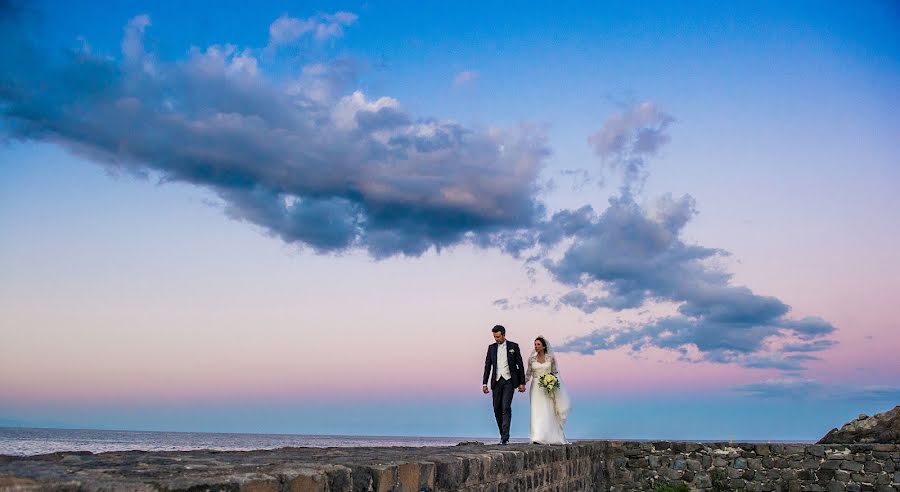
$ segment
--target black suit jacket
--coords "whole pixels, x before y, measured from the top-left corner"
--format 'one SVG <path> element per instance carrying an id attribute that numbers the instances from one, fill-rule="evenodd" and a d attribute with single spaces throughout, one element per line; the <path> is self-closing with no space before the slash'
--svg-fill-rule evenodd
<path id="1" fill-rule="evenodd" d="M 519 346 L 515 343 L 508 340 L 506 342 L 507 357 L 510 370 L 511 380 L 514 386 L 519 386 L 525 383 L 525 372 L 523 360 Z M 497 364 L 497 359 L 498 343 L 493 343 L 488 348 L 485 363 L 483 379 L 483 384 L 487 385 L 489 380 L 491 381 L 490 386 L 493 389 L 496 384 L 498 371 Z"/>

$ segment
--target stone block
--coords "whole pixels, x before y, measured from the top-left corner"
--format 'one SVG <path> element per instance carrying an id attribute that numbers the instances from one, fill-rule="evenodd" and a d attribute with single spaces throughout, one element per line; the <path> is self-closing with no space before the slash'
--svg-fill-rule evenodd
<path id="1" fill-rule="evenodd" d="M 863 464 L 855 461 L 842 461 L 840 465 L 840 469 L 847 470 L 853 472 L 858 472 L 863 470 Z"/>
<path id="2" fill-rule="evenodd" d="M 784 455 L 800 455 L 805 453 L 806 447 L 802 445 L 784 445 Z"/>
<path id="3" fill-rule="evenodd" d="M 880 463 L 873 461 L 867 461 L 864 465 L 864 470 L 868 473 L 879 473 L 883 471 L 883 467 Z"/>
<path id="4" fill-rule="evenodd" d="M 801 466 L 803 469 L 810 470 L 817 470 L 820 466 L 820 460 L 813 458 L 811 459 L 806 459 L 802 461 Z"/>
<path id="5" fill-rule="evenodd" d="M 734 459 L 732 466 L 737 469 L 742 469 L 747 467 L 747 459 L 742 457 L 739 457 Z"/>
<path id="6" fill-rule="evenodd" d="M 325 471 L 327 477 L 328 489 L 331 492 L 349 492 L 352 488 L 353 484 L 352 479 L 352 472 L 350 468 L 343 466 L 338 465 L 328 467 Z"/>
<path id="7" fill-rule="evenodd" d="M 769 456 L 771 453 L 771 446 L 767 444 L 757 444 L 754 449 L 757 455 L 762 456 Z"/>
<path id="8" fill-rule="evenodd" d="M 825 458 L 825 450 L 824 446 L 820 445 L 811 445 L 806 448 L 806 452 L 812 456 L 821 457 Z"/>
<path id="9" fill-rule="evenodd" d="M 434 488 L 434 463 L 403 463 L 398 466 L 398 477 L 402 492 L 418 492 L 424 488 L 429 491 Z"/>
<path id="10" fill-rule="evenodd" d="M 463 466 L 463 459 L 453 459 L 451 460 L 440 460 L 435 463 L 435 486 L 441 489 L 454 490 L 462 487 L 464 481 Z"/>
<path id="11" fill-rule="evenodd" d="M 689 453 L 693 453 L 698 451 L 704 448 L 703 444 L 697 443 L 692 443 L 688 442 L 690 443 L 685 443 L 685 452 Z"/>
<path id="12" fill-rule="evenodd" d="M 313 470 L 305 472 L 301 472 L 285 473 L 284 475 L 287 487 L 291 492 L 325 492 L 329 490 L 328 483 L 328 477 L 323 473 L 319 473 Z"/>
<path id="13" fill-rule="evenodd" d="M 826 492 L 844 492 L 845 488 L 844 483 L 835 480 L 831 480 L 825 487 Z"/>
<path id="14" fill-rule="evenodd" d="M 248 475 L 240 475 L 235 477 L 234 482 L 238 484 L 239 490 L 242 492 L 279 492 L 279 480 L 275 477 L 262 474 L 250 474 Z"/>
<path id="15" fill-rule="evenodd" d="M 693 488 L 700 489 L 712 488 L 712 481 L 708 474 L 703 473 L 699 473 L 694 476 L 694 478 L 692 482 Z"/>

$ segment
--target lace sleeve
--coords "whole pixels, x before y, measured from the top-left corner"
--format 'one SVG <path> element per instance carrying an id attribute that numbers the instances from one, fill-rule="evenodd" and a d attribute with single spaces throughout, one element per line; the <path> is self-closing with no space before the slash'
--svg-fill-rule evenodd
<path id="1" fill-rule="evenodd" d="M 558 369 L 557 360 L 555 356 L 555 354 L 551 354 L 551 365 L 550 372 L 558 375 Z"/>
<path id="2" fill-rule="evenodd" d="M 532 364 L 533 356 L 529 356 L 529 357 L 526 364 L 525 371 L 525 383 L 528 383 L 530 381 L 532 374 Z"/>

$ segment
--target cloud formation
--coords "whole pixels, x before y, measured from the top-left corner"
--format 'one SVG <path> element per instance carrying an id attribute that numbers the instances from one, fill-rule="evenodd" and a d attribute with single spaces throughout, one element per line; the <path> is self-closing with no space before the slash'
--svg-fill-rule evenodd
<path id="1" fill-rule="evenodd" d="M 557 299 L 536 295 L 518 302 L 499 298 L 494 304 L 500 308 L 567 306 L 589 313 L 634 309 L 658 302 L 677 305 L 677 314 L 619 328 L 602 329 L 567 341 L 558 350 L 590 354 L 599 350 L 661 348 L 677 351 L 687 360 L 696 349 L 704 361 L 796 371 L 832 345 L 833 326 L 819 318 L 793 319 L 785 302 L 731 284 L 731 274 L 709 266 L 709 260 L 727 256 L 727 251 L 686 243 L 681 233 L 697 211 L 693 197 L 664 195 L 647 211 L 634 200 L 646 173 L 646 160 L 664 148 L 673 118 L 648 101 L 610 117 L 588 140 L 605 165 L 625 168 L 624 187 L 601 212 L 588 205 L 548 213 L 540 199 L 539 176 L 550 150 L 540 127 L 474 129 L 449 120 L 411 115 L 398 97 L 367 95 L 356 87 L 358 64 L 345 58 L 309 63 L 288 80 L 268 78 L 260 49 L 223 44 L 191 49 L 182 59 L 164 60 L 146 49 L 143 36 L 152 26 L 149 16 L 136 16 L 125 26 L 118 56 L 93 54 L 87 46 L 56 56 L 40 50 L 14 12 L 4 12 L 0 37 L 0 112 L 7 137 L 57 144 L 113 170 L 197 185 L 218 195 L 228 216 L 254 225 L 285 242 L 326 254 L 362 249 L 375 258 L 414 256 L 459 244 L 493 247 L 524 261 L 529 271 L 541 266 L 570 291 Z M 300 19 L 283 16 L 269 26 L 269 46 L 285 46 L 308 34 L 320 39 L 340 36 L 357 16 L 340 12 Z"/>
<path id="2" fill-rule="evenodd" d="M 9 137 L 57 143 L 113 169 L 160 176 L 163 181 L 181 181 L 210 189 L 223 199 L 229 216 L 254 224 L 289 243 L 307 246 L 322 254 L 360 248 L 379 258 L 400 254 L 413 256 L 477 238 L 484 243 L 496 232 L 534 226 L 544 212 L 536 197 L 537 177 L 549 152 L 542 134 L 529 128 L 479 130 L 436 118 L 417 118 L 404 111 L 399 101 L 388 96 L 371 99 L 361 92 L 344 92 L 354 79 L 353 64 L 342 59 L 308 65 L 292 80 L 277 83 L 266 77 L 253 50 L 225 44 L 190 51 L 185 59 L 166 61 L 146 51 L 142 37 L 152 23 L 146 15 L 134 17 L 125 28 L 120 57 L 99 56 L 85 51 L 67 53 L 65 62 L 51 66 L 44 55 L 27 60 L 26 70 L 2 73 L 0 107 Z M 340 34 L 340 28 L 355 22 L 355 14 L 339 13 L 306 19 L 280 18 L 269 28 L 273 43 L 286 43 L 309 31 L 320 37 Z M 4 50 L 2 64 L 7 67 L 16 55 Z"/>
<path id="3" fill-rule="evenodd" d="M 647 158 L 657 155 L 661 148 L 671 140 L 667 130 L 675 120 L 672 116 L 660 110 L 653 101 L 644 101 L 623 112 L 614 114 L 607 119 L 601 129 L 591 135 L 587 140 L 605 165 L 614 170 L 620 169 L 624 172 L 623 192 L 628 193 L 639 192 L 647 176 L 646 165 Z"/>
<path id="4" fill-rule="evenodd" d="M 318 14 L 305 19 L 291 17 L 285 14 L 281 16 L 269 25 L 269 46 L 273 48 L 293 43 L 306 34 L 311 34 L 316 40 L 321 41 L 331 38 L 338 38 L 343 36 L 345 27 L 352 25 L 358 20 L 358 15 L 348 12 L 336 12 L 332 14 Z"/>
<path id="5" fill-rule="evenodd" d="M 707 362 L 735 363 L 754 368 L 772 368 L 788 371 L 802 370 L 805 362 L 817 359 L 807 353 L 829 349 L 834 343 L 825 338 L 836 329 L 827 321 L 813 317 L 794 319 L 789 316 L 790 307 L 777 298 L 756 294 L 747 287 L 731 285 L 731 274 L 710 265 L 710 260 L 726 257 L 727 251 L 686 243 L 681 237 L 684 228 L 697 213 L 695 200 L 688 194 L 677 198 L 670 195 L 661 196 L 650 211 L 642 209 L 634 200 L 633 187 L 644 171 L 645 158 L 659 152 L 668 139 L 665 131 L 674 118 L 659 111 L 653 103 L 645 102 L 622 114 L 614 115 L 590 140 L 601 158 L 628 166 L 622 193 L 610 199 L 608 207 L 598 215 L 586 208 L 581 211 L 581 219 L 564 233 L 553 237 L 571 236 L 572 242 L 558 259 L 545 258 L 542 263 L 557 281 L 574 289 L 559 298 L 559 302 L 589 314 L 603 308 L 615 311 L 639 308 L 650 302 L 677 305 L 677 314 L 619 328 L 605 328 L 567 341 L 556 350 L 591 354 L 597 351 L 626 347 L 634 352 L 653 347 L 678 351 L 688 360 L 687 354 L 695 348 Z M 603 295 L 587 293 L 602 289 Z"/>
<path id="6" fill-rule="evenodd" d="M 576 288 L 560 298 L 560 303 L 590 313 L 605 308 L 615 311 L 638 308 L 651 301 L 676 304 L 678 314 L 622 328 L 601 329 L 567 341 L 556 350 L 590 354 L 597 351 L 627 347 L 635 352 L 647 347 L 671 349 L 685 353 L 693 346 L 710 362 L 739 363 L 748 367 L 766 367 L 797 371 L 809 357 L 785 352 L 812 352 L 830 348 L 831 342 L 822 338 L 832 333 L 835 328 L 822 319 L 810 317 L 799 319 L 787 317 L 791 308 L 777 298 L 755 294 L 747 287 L 730 285 L 731 274 L 708 266 L 706 260 L 727 255 L 724 251 L 685 243 L 680 236 L 684 227 L 696 212 L 694 200 L 686 195 L 677 199 L 666 195 L 657 202 L 654 215 L 647 213 L 627 195 L 612 197 L 608 209 L 587 223 L 582 222 L 573 232 L 573 241 L 558 260 L 546 259 L 543 264 L 558 282 Z M 797 340 L 782 348 L 769 351 L 771 343 L 777 340 Z M 605 291 L 604 295 L 587 295 L 587 289 Z"/>

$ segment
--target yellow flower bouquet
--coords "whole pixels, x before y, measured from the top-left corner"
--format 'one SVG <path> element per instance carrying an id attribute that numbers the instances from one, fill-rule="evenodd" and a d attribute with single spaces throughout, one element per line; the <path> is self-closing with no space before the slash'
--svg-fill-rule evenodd
<path id="1" fill-rule="evenodd" d="M 538 378 L 538 383 L 549 395 L 553 395 L 556 389 L 560 388 L 560 381 L 555 374 L 547 374 Z"/>

